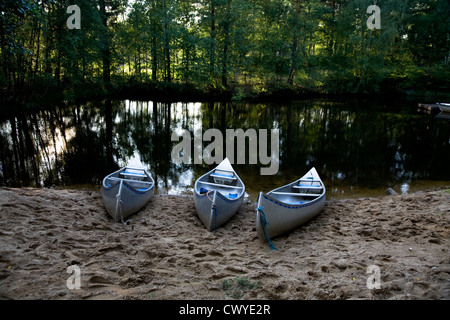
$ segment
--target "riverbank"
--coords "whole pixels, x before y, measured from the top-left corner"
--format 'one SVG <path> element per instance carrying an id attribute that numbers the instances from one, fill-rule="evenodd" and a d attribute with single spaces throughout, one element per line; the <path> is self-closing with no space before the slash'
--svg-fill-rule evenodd
<path id="1" fill-rule="evenodd" d="M 327 201 L 324 211 L 316 218 L 291 233 L 272 239 L 280 251 L 270 251 L 269 246 L 258 239 L 254 230 L 254 203 L 245 203 L 235 217 L 214 233 L 208 232 L 197 217 L 191 196 L 156 195 L 145 208 L 133 216 L 129 226 L 115 222 L 106 214 L 99 191 L 22 188 L 24 189 L 0 188 L 0 299 L 251 299 L 450 299 L 450 192 L 447 188 L 412 194 L 365 199 Z M 81 273 L 80 290 L 70 290 L 67 286 L 67 267 L 77 265 Z M 368 266 L 377 265 L 380 271 L 380 289 L 367 288 Z"/>
<path id="2" fill-rule="evenodd" d="M 432 102 L 449 100 L 450 96 L 444 85 L 443 89 L 434 82 L 405 88 L 397 83 L 394 84 L 388 79 L 374 91 L 366 92 L 335 90 L 326 85 L 322 88 L 291 85 L 284 83 L 274 84 L 261 87 L 254 85 L 236 83 L 227 87 L 187 83 L 144 80 L 117 76 L 110 83 L 106 83 L 99 79 L 91 79 L 74 83 L 68 82 L 48 82 L 36 83 L 34 87 L 26 86 L 1 92 L 0 102 L 4 107 L 1 112 L 13 113 L 21 111 L 45 109 L 50 105 L 66 104 L 82 102 L 87 100 L 120 99 L 125 99 L 145 101 L 176 102 L 188 102 L 209 101 L 262 103 L 267 102 L 285 102 L 309 99 L 351 99 L 396 101 L 400 100 L 413 101 L 415 109 L 418 102 L 428 101 Z"/>

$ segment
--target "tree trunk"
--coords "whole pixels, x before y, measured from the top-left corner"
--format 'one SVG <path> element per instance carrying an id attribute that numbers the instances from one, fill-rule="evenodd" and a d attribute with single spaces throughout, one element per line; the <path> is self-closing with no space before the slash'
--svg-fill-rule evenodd
<path id="1" fill-rule="evenodd" d="M 106 10 L 105 0 L 99 0 L 100 10 L 102 23 L 104 28 L 103 33 L 103 45 L 102 52 L 103 74 L 103 79 L 105 83 L 110 83 L 111 65 L 111 60 L 110 41 L 108 31 L 108 16 Z"/>
<path id="2" fill-rule="evenodd" d="M 216 36 L 215 15 L 215 0 L 211 0 L 210 11 L 210 17 L 211 21 L 210 34 L 211 41 L 210 46 L 210 74 L 212 79 L 214 79 L 214 74 L 215 74 L 214 70 L 215 64 L 215 46 Z"/>
<path id="3" fill-rule="evenodd" d="M 293 80 L 296 68 L 297 62 L 298 41 L 298 37 L 297 33 L 299 28 L 299 17 L 301 9 L 301 5 L 300 7 L 301 2 L 302 1 L 298 0 L 296 2 L 295 21 L 293 33 L 292 51 L 291 54 L 291 65 L 287 82 L 289 83 L 287 84 L 293 85 Z"/>
<path id="4" fill-rule="evenodd" d="M 231 5 L 231 0 L 227 0 L 226 17 L 226 19 L 224 23 L 224 47 L 223 51 L 222 68 L 222 84 L 224 87 L 228 87 L 227 75 L 228 61 L 228 53 L 230 38 L 230 29 L 231 19 L 230 15 Z"/>
<path id="5" fill-rule="evenodd" d="M 152 56 L 152 80 L 155 81 L 157 80 L 157 70 L 158 66 L 157 53 L 157 44 L 156 37 L 153 37 L 152 42 L 152 50 L 151 48 Z"/>
<path id="6" fill-rule="evenodd" d="M 185 50 L 185 83 L 187 84 L 189 82 L 190 64 L 190 53 L 189 49 L 190 49 L 188 45 L 186 45 Z"/>
<path id="7" fill-rule="evenodd" d="M 297 56 L 298 38 L 296 34 L 296 31 L 294 31 L 295 33 L 293 39 L 292 47 L 291 60 L 291 65 L 287 82 L 288 82 L 289 85 L 293 85 L 293 80 L 297 62 Z"/>
<path id="8" fill-rule="evenodd" d="M 33 86 L 35 85 L 36 75 L 37 75 L 39 71 L 40 61 L 40 44 L 41 26 L 39 21 L 37 21 L 37 33 L 38 31 L 37 40 L 37 44 L 35 65 L 33 73 L 33 77 L 32 82 Z M 42 11 L 41 12 L 42 14 Z"/>
<path id="9" fill-rule="evenodd" d="M 164 13 L 163 20 L 163 25 L 164 41 L 163 39 L 164 45 L 163 44 L 164 49 L 165 69 L 165 81 L 170 82 L 171 82 L 171 62 L 170 58 L 169 37 L 168 30 L 167 15 L 167 11 L 166 2 L 167 1 L 163 0 L 163 15 Z"/>

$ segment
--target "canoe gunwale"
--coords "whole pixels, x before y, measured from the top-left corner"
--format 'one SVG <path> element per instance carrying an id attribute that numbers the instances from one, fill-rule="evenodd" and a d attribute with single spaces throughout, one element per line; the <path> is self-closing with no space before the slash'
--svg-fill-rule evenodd
<path id="1" fill-rule="evenodd" d="M 154 189 L 155 185 L 154 179 L 151 175 L 146 169 L 142 168 L 140 169 L 126 166 L 114 172 L 109 174 L 103 179 L 102 184 L 103 188 L 108 191 L 119 185 L 122 181 L 125 186 L 129 188 L 134 192 L 138 194 L 144 194 Z M 127 169 L 140 170 L 144 172 L 146 178 L 148 178 L 148 181 L 144 180 L 143 181 L 137 180 L 128 179 L 119 177 L 120 173 L 126 171 Z M 145 184 L 149 186 L 143 190 L 137 190 L 135 186 L 130 185 L 130 182 L 138 183 L 142 183 L 144 187 Z M 116 181 L 116 182 L 107 187 L 106 182 L 109 178 L 111 182 L 112 181 Z"/>
<path id="2" fill-rule="evenodd" d="M 214 173 L 217 167 L 202 175 L 199 179 L 197 179 L 194 185 L 194 194 L 199 198 L 203 198 L 207 194 L 200 194 L 200 188 L 198 187 L 199 183 L 204 183 L 212 187 L 211 188 L 210 192 L 215 191 L 222 197 L 226 199 L 230 203 L 236 202 L 233 200 L 238 200 L 245 196 L 245 185 L 237 174 L 233 169 L 228 171 L 234 173 L 236 178 L 236 185 L 229 185 L 214 183 L 213 184 L 209 181 L 210 175 Z M 231 199 L 225 196 L 218 188 L 222 188 L 221 187 L 233 189 L 238 189 L 238 195 L 235 199 Z M 225 169 L 221 169 L 219 170 L 225 171 Z M 217 188 L 213 187 L 217 186 Z"/>
<path id="3" fill-rule="evenodd" d="M 321 193 L 323 194 L 318 194 L 317 198 L 306 202 L 301 204 L 292 204 L 285 202 L 279 200 L 270 196 L 269 194 L 261 193 L 261 194 L 265 199 L 270 201 L 280 206 L 290 209 L 298 209 L 302 207 L 307 207 L 315 204 L 321 200 L 325 196 L 325 192 Z"/>
<path id="4" fill-rule="evenodd" d="M 246 192 L 242 192 L 241 195 L 234 199 L 231 199 L 222 194 L 220 191 L 216 190 L 215 189 L 216 196 L 217 198 L 217 196 L 221 198 L 225 201 L 229 203 L 234 203 L 239 201 L 244 197 L 245 193 Z"/>
<path id="5" fill-rule="evenodd" d="M 147 188 L 144 190 L 138 190 L 134 187 L 130 185 L 126 182 L 128 181 L 123 181 L 123 185 L 129 189 L 133 192 L 137 194 L 145 194 L 152 190 L 154 186 L 153 184 L 151 187 Z"/>
<path id="6" fill-rule="evenodd" d="M 115 182 L 117 183 L 112 184 L 108 187 L 109 186 L 105 186 L 104 182 L 103 184 L 103 188 L 107 191 L 109 191 L 120 185 L 120 181 Z M 105 182 L 106 177 L 104 180 Z"/>

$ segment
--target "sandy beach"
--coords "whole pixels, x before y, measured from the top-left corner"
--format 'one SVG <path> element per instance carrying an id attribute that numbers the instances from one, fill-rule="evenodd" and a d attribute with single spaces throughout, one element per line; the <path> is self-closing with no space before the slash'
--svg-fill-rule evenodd
<path id="1" fill-rule="evenodd" d="M 200 299 L 280 299 L 284 300 L 311 299 L 450 299 L 450 191 L 448 187 L 419 193 L 366 199 L 329 201 L 320 215 L 291 233 L 271 239 L 281 251 L 271 251 L 268 245 L 258 240 L 254 227 L 255 203 L 245 203 L 236 215 L 215 233 L 208 232 L 197 217 L 192 198 L 188 196 L 156 195 L 144 209 L 132 216 L 129 225 L 115 222 L 107 214 L 102 202 L 100 191 L 26 188 L 20 189 L 0 188 L 0 299 L 7 299 Z M 379 267 L 380 288 L 368 288 L 366 281 L 377 273 L 367 273 L 370 266 Z M 69 266 L 76 266 L 80 273 L 80 289 L 70 289 L 67 285 L 75 275 Z"/>

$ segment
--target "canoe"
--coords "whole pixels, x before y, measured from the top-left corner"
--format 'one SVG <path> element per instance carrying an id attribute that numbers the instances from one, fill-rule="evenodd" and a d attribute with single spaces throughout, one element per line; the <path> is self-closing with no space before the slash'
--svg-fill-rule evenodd
<path id="1" fill-rule="evenodd" d="M 148 171 L 142 168 L 135 168 L 127 166 L 108 175 L 103 179 L 102 186 L 102 196 L 105 208 L 111 217 L 116 221 L 124 221 L 123 219 L 138 211 L 148 203 L 154 193 L 154 180 Z"/>
<path id="2" fill-rule="evenodd" d="M 326 189 L 315 168 L 313 168 L 301 178 L 291 183 L 266 193 L 260 192 L 257 205 L 256 214 L 256 230 L 259 238 L 263 241 L 268 241 L 271 249 L 276 249 L 271 242 L 270 238 L 287 232 L 299 226 L 319 214 L 322 210 L 325 204 L 325 199 Z"/>
<path id="3" fill-rule="evenodd" d="M 193 192 L 196 211 L 200 219 L 209 232 L 215 230 L 229 220 L 237 212 L 243 201 L 245 194 L 245 185 L 235 171 L 226 157 L 217 167 L 200 177 L 195 183 Z"/>
<path id="4" fill-rule="evenodd" d="M 450 103 L 437 103 L 437 104 L 442 112 L 449 113 L 450 113 Z"/>

